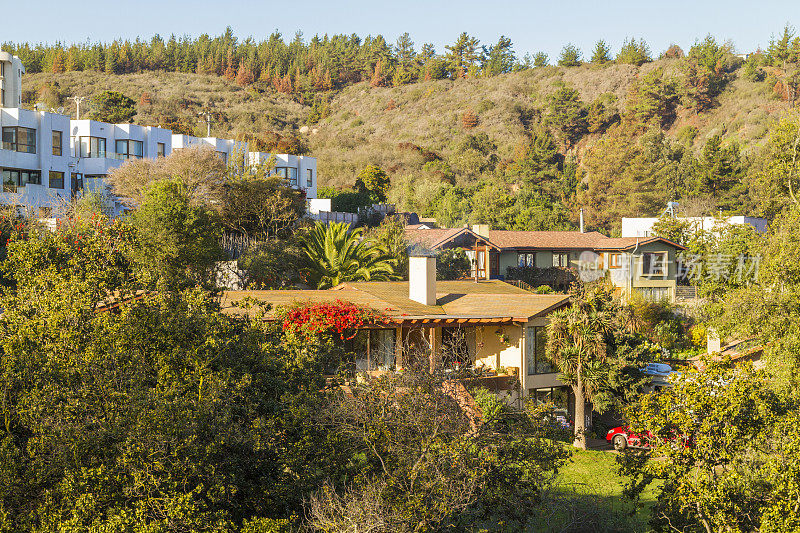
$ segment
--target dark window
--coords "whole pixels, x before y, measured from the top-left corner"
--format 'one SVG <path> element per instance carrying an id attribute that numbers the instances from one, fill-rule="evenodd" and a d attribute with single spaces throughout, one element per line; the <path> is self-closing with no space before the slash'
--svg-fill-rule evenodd
<path id="1" fill-rule="evenodd" d="M 34 154 L 36 153 L 36 129 L 20 127 L 3 127 L 2 132 L 2 149 Z"/>
<path id="2" fill-rule="evenodd" d="M 557 267 L 569 267 L 569 253 L 553 252 L 553 259 L 552 266 Z"/>
<path id="3" fill-rule="evenodd" d="M 60 131 L 52 131 L 52 155 L 57 156 L 62 156 L 63 147 L 62 145 L 63 133 Z"/>
<path id="4" fill-rule="evenodd" d="M 3 192 L 10 193 L 22 192 L 17 189 L 28 184 L 32 184 L 37 185 L 41 184 L 41 176 L 40 171 L 36 170 L 12 169 L 5 168 L 2 172 L 2 186 Z"/>
<path id="5" fill-rule="evenodd" d="M 165 143 L 159 143 L 161 142 L 157 143 L 157 157 L 164 157 L 165 155 Z"/>
<path id="6" fill-rule="evenodd" d="M 80 157 L 85 158 L 106 158 L 106 138 L 90 137 L 86 137 L 80 137 Z"/>
<path id="7" fill-rule="evenodd" d="M 295 187 L 298 185 L 297 178 L 297 167 L 276 167 L 274 173 L 280 176 L 288 181 L 289 185 Z"/>
<path id="8" fill-rule="evenodd" d="M 535 253 L 518 253 L 518 266 L 522 268 L 529 267 L 535 267 Z"/>
<path id="9" fill-rule="evenodd" d="M 311 169 L 307 169 L 306 183 L 306 187 L 309 188 L 313 187 L 313 170 Z"/>
<path id="10" fill-rule="evenodd" d="M 652 252 L 642 254 L 642 274 L 648 276 L 663 276 L 666 272 L 666 263 L 667 259 L 666 252 Z"/>
<path id="11" fill-rule="evenodd" d="M 546 357 L 545 353 L 546 335 L 546 328 L 539 326 L 526 327 L 526 340 L 525 345 L 527 373 L 529 375 L 553 373 L 554 369 Z"/>
<path id="12" fill-rule="evenodd" d="M 50 171 L 49 174 L 49 187 L 57 189 L 64 189 L 64 172 Z"/>
<path id="13" fill-rule="evenodd" d="M 143 158 L 143 141 L 127 140 L 116 140 L 115 146 L 117 158 L 125 160 L 132 158 L 139 159 Z"/>

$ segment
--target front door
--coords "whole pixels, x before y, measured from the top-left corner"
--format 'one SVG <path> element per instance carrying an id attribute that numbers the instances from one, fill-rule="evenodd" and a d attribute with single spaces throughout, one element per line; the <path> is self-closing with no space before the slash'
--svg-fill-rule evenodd
<path id="1" fill-rule="evenodd" d="M 490 252 L 490 278 L 494 279 L 499 277 L 500 273 L 500 265 L 499 267 L 500 261 L 499 262 L 500 256 L 499 252 L 493 253 Z"/>

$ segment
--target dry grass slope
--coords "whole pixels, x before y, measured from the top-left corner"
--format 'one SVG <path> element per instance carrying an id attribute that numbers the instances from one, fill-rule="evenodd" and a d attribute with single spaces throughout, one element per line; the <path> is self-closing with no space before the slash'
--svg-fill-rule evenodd
<path id="1" fill-rule="evenodd" d="M 546 67 L 511 73 L 491 78 L 429 81 L 396 88 L 372 88 L 366 83 L 353 85 L 330 95 L 329 114 L 302 135 L 313 153 L 318 159 L 322 185 L 351 186 L 358 171 L 368 164 L 377 164 L 395 175 L 417 170 L 426 162 L 419 152 L 398 147 L 398 143 L 412 143 L 447 157 L 452 154 L 454 142 L 466 133 L 486 133 L 497 146 L 500 158 L 511 158 L 516 142 L 525 135 L 527 123 L 540 117 L 546 105 L 547 97 L 561 80 L 577 89 L 587 104 L 606 92 L 617 96 L 617 107 L 622 108 L 636 77 L 661 67 L 668 76 L 682 76 L 678 60 L 661 60 L 638 67 L 627 65 L 586 65 L 572 68 Z M 283 95 L 242 87 L 215 76 L 174 73 L 147 73 L 127 75 L 111 75 L 89 72 L 72 72 L 64 74 L 36 74 L 26 78 L 25 85 L 28 90 L 56 84 L 58 102 L 74 113 L 74 103 L 65 99 L 72 95 L 89 96 L 103 90 L 118 90 L 137 100 L 146 92 L 155 100 L 151 110 L 137 117 L 137 121 L 154 124 L 163 113 L 175 113 L 199 135 L 205 135 L 205 125 L 196 114 L 202 106 L 211 105 L 220 113 L 211 133 L 223 137 L 240 133 L 271 131 L 299 133 L 302 126 L 308 125 L 311 109 Z M 728 86 L 713 109 L 700 114 L 684 107 L 679 107 L 677 119 L 667 133 L 676 137 L 689 126 L 696 128 L 695 147 L 700 147 L 711 134 L 720 133 L 726 138 L 738 140 L 745 149 L 762 141 L 772 120 L 787 109 L 787 104 L 776 99 L 765 82 L 755 83 L 738 76 Z M 469 108 L 477 115 L 477 126 L 466 131 L 461 116 Z M 588 136 L 574 149 L 578 157 L 598 139 Z"/>

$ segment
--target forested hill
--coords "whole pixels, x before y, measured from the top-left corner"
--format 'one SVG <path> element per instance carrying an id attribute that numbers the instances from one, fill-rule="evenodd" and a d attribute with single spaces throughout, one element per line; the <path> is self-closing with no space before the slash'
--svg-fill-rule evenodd
<path id="1" fill-rule="evenodd" d="M 391 62 L 392 74 L 343 80 L 302 91 L 296 82 L 307 74 L 288 75 L 295 87 L 289 91 L 272 76 L 268 80 L 227 72 L 171 72 L 160 70 L 115 74 L 91 69 L 33 73 L 24 79 L 27 106 L 39 101 L 71 109 L 70 95 L 90 96 L 104 90 L 117 90 L 139 102 L 135 121 L 205 135 L 205 124 L 197 116 L 202 109 L 213 111 L 213 135 L 246 137 L 265 150 L 305 152 L 318 157 L 320 184 L 345 190 L 353 186 L 360 169 L 375 164 L 392 178 L 386 196 L 402 208 L 435 217 L 444 225 L 485 222 L 502 229 L 574 228 L 579 208 L 584 206 L 590 227 L 614 233 L 622 216 L 658 215 L 669 200 L 678 200 L 688 214 L 728 212 L 771 216 L 782 206 L 783 187 L 765 178 L 765 160 L 776 148 L 769 143 L 779 119 L 792 109 L 799 83 L 796 73 L 800 47 L 788 32 L 767 51 L 742 58 L 709 37 L 686 52 L 673 46 L 654 61 L 644 42 L 629 41 L 615 58 L 601 48 L 585 61 L 567 46 L 555 66 L 540 66 L 516 61 L 491 72 L 487 57 L 451 72 L 452 56 L 437 56 L 445 69 L 434 76 L 424 69 L 408 79 L 396 77 L 400 62 Z M 355 194 L 335 202 L 352 208 Z"/>

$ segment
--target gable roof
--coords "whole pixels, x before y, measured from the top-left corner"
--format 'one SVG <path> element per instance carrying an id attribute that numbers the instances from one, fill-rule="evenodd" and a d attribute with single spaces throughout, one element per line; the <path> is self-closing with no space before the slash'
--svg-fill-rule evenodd
<path id="1" fill-rule="evenodd" d="M 648 243 L 661 242 L 681 250 L 686 248 L 679 244 L 661 237 L 637 237 L 611 238 L 598 232 L 562 231 L 528 231 L 490 230 L 485 238 L 466 228 L 440 229 L 427 229 L 406 227 L 405 236 L 408 241 L 432 249 L 437 249 L 463 235 L 470 234 L 477 238 L 488 242 L 491 247 L 502 250 L 629 250 Z"/>
<path id="2" fill-rule="evenodd" d="M 404 230 L 406 241 L 413 245 L 418 245 L 433 250 L 440 248 L 460 237 L 469 239 L 473 239 L 492 248 L 499 250 L 500 248 L 485 237 L 477 234 L 467 227 L 459 228 L 434 228 L 430 229 L 418 228 L 412 228 L 407 226 Z"/>
<path id="3" fill-rule="evenodd" d="M 226 291 L 223 295 L 221 304 L 223 313 L 234 315 L 254 315 L 258 310 L 253 308 L 247 310 L 236 307 L 235 303 L 247 297 L 273 304 L 273 308 L 266 313 L 265 320 L 275 320 L 277 307 L 297 303 L 322 303 L 340 300 L 367 307 L 389 316 L 397 323 L 421 321 L 443 320 L 456 322 L 479 321 L 495 323 L 506 322 L 524 322 L 536 316 L 544 315 L 568 302 L 569 296 L 561 294 L 538 295 L 501 281 L 493 280 L 480 282 L 468 281 L 437 281 L 437 305 L 429 306 L 410 300 L 408 296 L 408 282 L 352 282 L 343 284 L 329 290 Z"/>
<path id="4" fill-rule="evenodd" d="M 488 239 L 499 247 L 504 249 L 527 248 L 550 249 L 593 249 L 599 242 L 609 238 L 598 232 L 590 232 L 582 233 L 578 231 L 524 231 L 490 230 L 488 234 Z"/>

